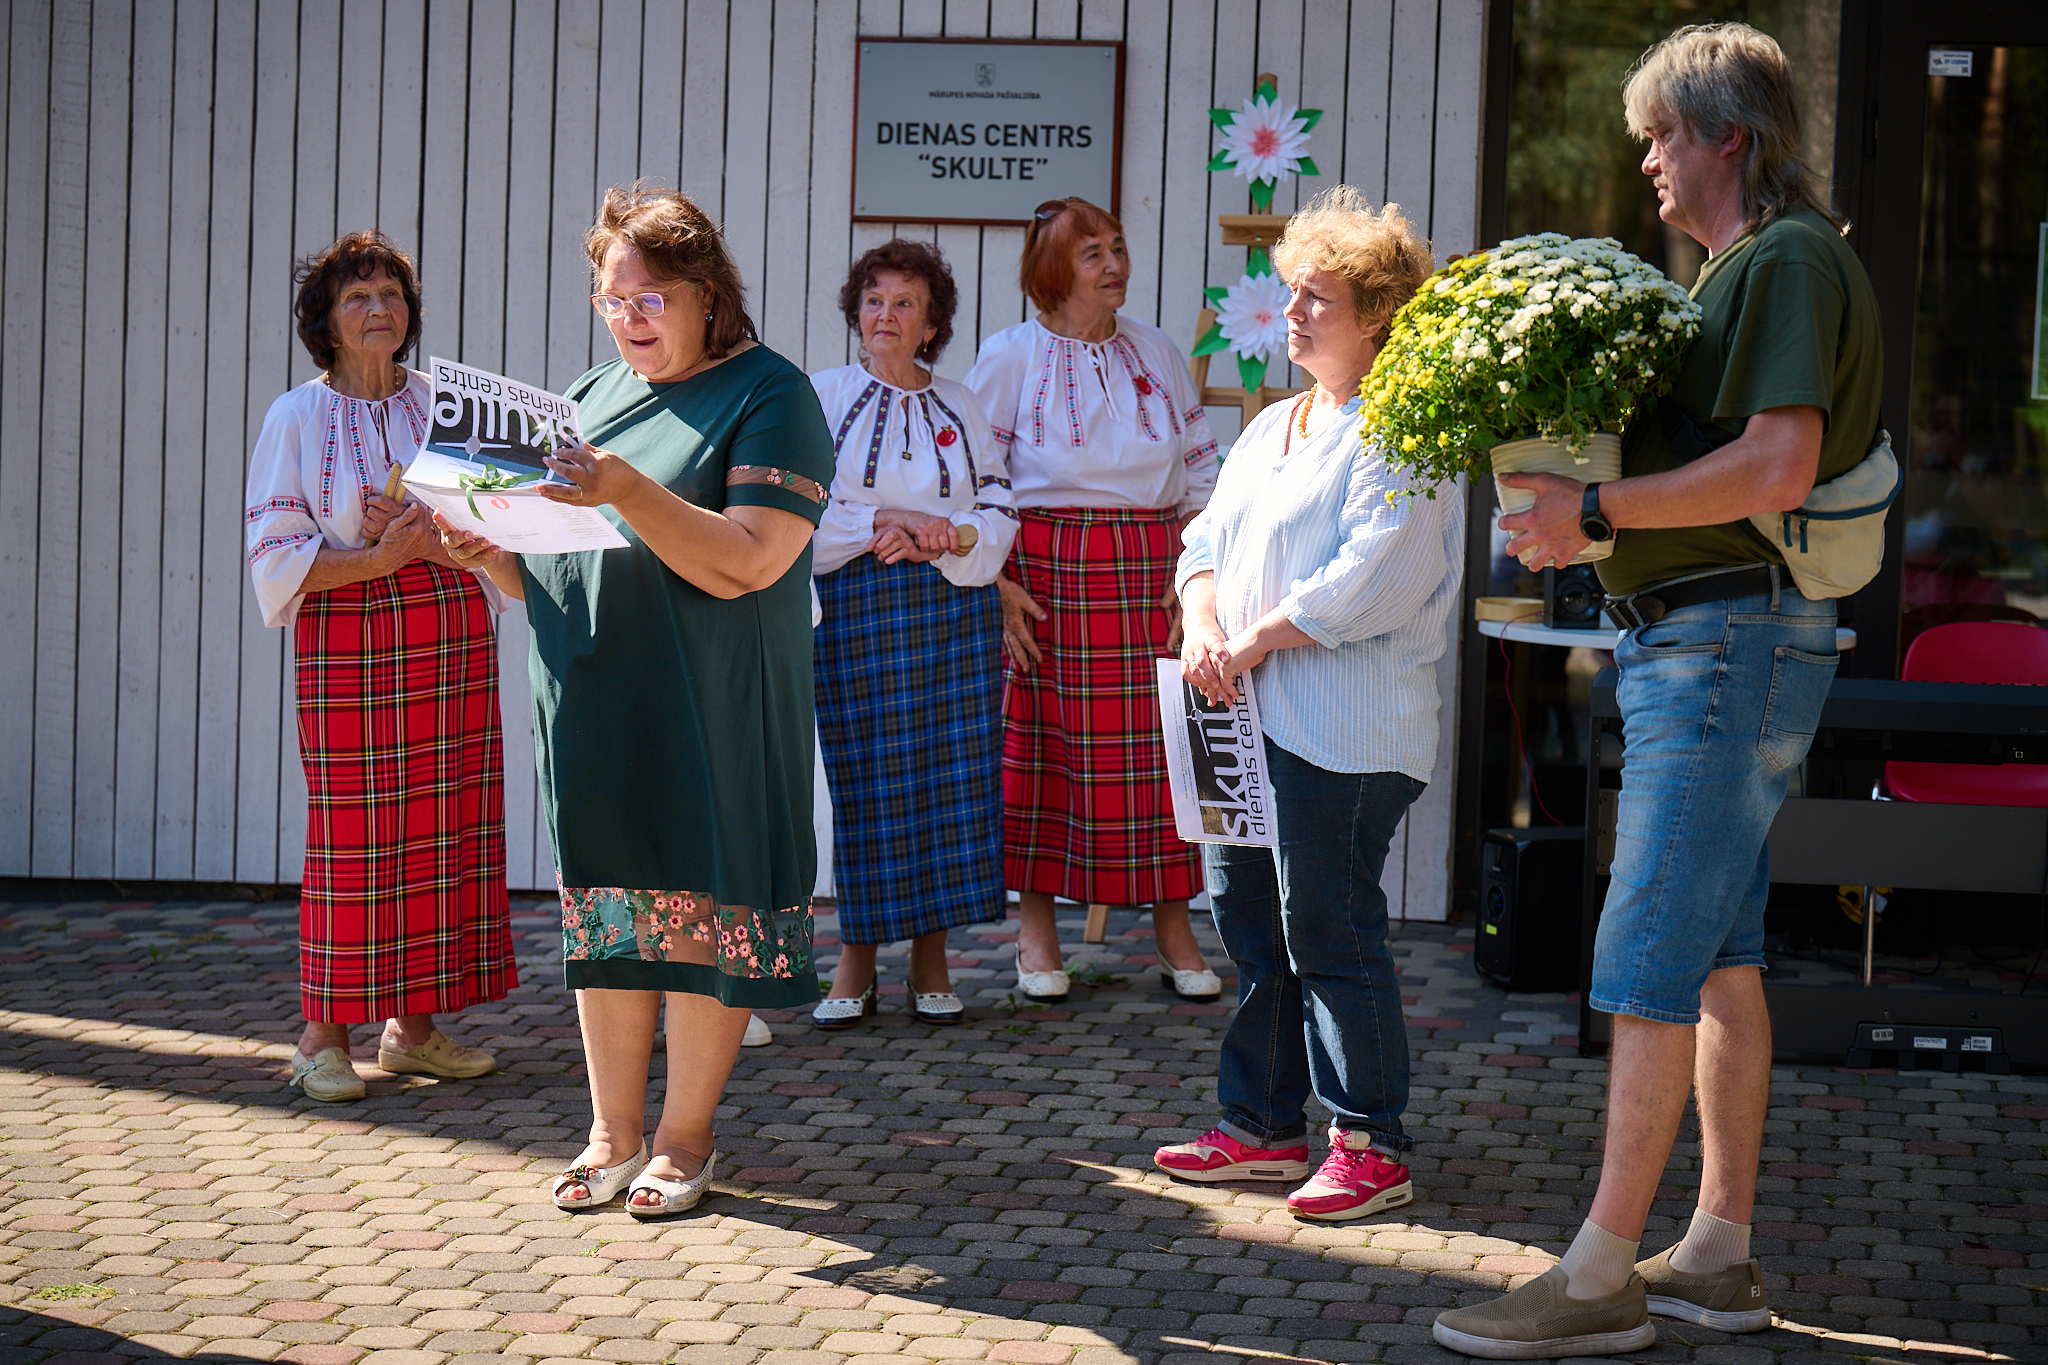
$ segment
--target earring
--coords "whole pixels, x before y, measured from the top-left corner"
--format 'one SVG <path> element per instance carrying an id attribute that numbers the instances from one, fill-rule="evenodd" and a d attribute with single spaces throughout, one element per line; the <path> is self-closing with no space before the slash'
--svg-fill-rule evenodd
<path id="1" fill-rule="evenodd" d="M 704 316 L 705 321 L 708 322 L 712 321 L 714 317 L 714 313 L 710 311 L 707 311 Z"/>

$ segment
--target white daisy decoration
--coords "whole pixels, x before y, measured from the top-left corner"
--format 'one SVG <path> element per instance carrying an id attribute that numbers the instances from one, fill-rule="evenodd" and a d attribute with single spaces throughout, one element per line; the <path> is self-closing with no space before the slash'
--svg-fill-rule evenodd
<path id="1" fill-rule="evenodd" d="M 1222 132 L 1223 146 L 1207 167 L 1212 172 L 1228 171 L 1249 179 L 1256 211 L 1268 212 L 1276 181 L 1283 175 L 1320 175 L 1319 169 L 1305 153 L 1309 132 L 1321 117 L 1321 109 L 1301 109 L 1281 102 L 1272 83 L 1261 83 L 1254 95 L 1237 110 L 1211 108 L 1211 119 Z"/>
<path id="2" fill-rule="evenodd" d="M 1277 354 L 1284 357 L 1289 325 L 1284 313 L 1290 301 L 1290 289 L 1276 274 L 1248 274 L 1226 290 L 1217 307 L 1217 324 L 1230 350 L 1239 356 L 1270 362 Z"/>
<path id="3" fill-rule="evenodd" d="M 1307 144 L 1306 127 L 1292 106 L 1261 99 L 1245 101 L 1232 123 L 1223 133 L 1224 150 L 1231 154 L 1233 172 L 1250 180 L 1278 179 L 1278 175 L 1294 173 Z"/>

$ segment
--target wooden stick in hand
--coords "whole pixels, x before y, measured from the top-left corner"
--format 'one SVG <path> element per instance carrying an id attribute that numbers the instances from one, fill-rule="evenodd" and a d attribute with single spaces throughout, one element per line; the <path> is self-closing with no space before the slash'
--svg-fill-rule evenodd
<path id="1" fill-rule="evenodd" d="M 405 466 L 394 463 L 389 470 L 382 495 L 387 499 L 396 500 L 402 490 L 402 479 Z M 381 537 L 368 537 L 366 541 L 366 547 L 378 544 Z"/>

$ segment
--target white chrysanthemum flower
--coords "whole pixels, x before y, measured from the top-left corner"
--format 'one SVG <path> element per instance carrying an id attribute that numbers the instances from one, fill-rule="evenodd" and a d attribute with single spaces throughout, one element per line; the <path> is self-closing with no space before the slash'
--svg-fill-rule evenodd
<path id="1" fill-rule="evenodd" d="M 1222 132 L 1224 150 L 1231 155 L 1233 172 L 1254 181 L 1274 179 L 1297 172 L 1308 141 L 1305 121 L 1298 116 L 1295 106 L 1262 99 L 1247 100 L 1228 128 Z"/>
<path id="2" fill-rule="evenodd" d="M 1291 297 L 1288 285 L 1275 274 L 1246 275 L 1227 291 L 1217 310 L 1217 323 L 1233 352 L 1243 357 L 1271 361 L 1277 353 L 1284 356 L 1288 329 L 1284 314 Z"/>

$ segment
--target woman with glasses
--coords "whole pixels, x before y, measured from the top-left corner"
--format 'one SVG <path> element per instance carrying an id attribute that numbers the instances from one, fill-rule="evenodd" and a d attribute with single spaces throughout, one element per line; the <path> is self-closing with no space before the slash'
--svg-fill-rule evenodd
<path id="1" fill-rule="evenodd" d="M 1218 450 L 1182 352 L 1160 329 L 1120 316 L 1131 267 L 1119 221 L 1085 199 L 1065 198 L 1041 204 L 1027 230 L 1019 283 L 1039 309 L 1035 318 L 987 337 L 966 382 L 990 416 L 997 448 L 1008 458 L 1021 528 L 1001 589 L 1008 663 L 1003 756 L 1004 856 L 1007 885 L 1020 893 L 1019 988 L 1031 1000 L 1062 1001 L 1069 991 L 1052 916 L 1056 896 L 1084 903 L 1151 906 L 1161 976 L 1183 998 L 1212 1001 L 1222 990 L 1194 940 L 1186 903 L 1202 883 L 1195 851 L 1175 835 L 1156 697 L 1156 658 L 1171 655 L 1178 626 L 1172 579 L 1182 528 L 1205 504 L 1218 476 Z"/>
<path id="2" fill-rule="evenodd" d="M 630 1182 L 628 1213 L 649 1220 L 693 1208 L 714 1178 L 714 1115 L 753 1009 L 795 1007 L 817 1000 L 810 902 L 816 871 L 809 545 L 834 468 L 830 436 L 806 375 L 758 342 L 735 264 L 715 224 L 684 194 L 642 186 L 610 189 L 585 242 L 597 292 L 592 297 L 620 353 L 573 383 L 588 444 L 548 458 L 571 487 L 541 487 L 555 501 L 601 509 L 630 543 L 621 549 L 518 556 L 444 526 L 444 543 L 526 604 L 532 635 L 537 762 L 562 896 L 566 984 L 576 992 L 594 1109 L 589 1146 L 551 1188 L 558 1207 L 582 1210 L 609 1202 Z M 666 996 L 667 1092 L 650 1146 L 643 1141 L 648 1065 Z"/>
<path id="3" fill-rule="evenodd" d="M 994 585 L 1017 532 L 1005 464 L 973 395 L 928 370 L 951 338 L 958 291 L 942 256 L 928 243 L 898 239 L 868 251 L 854 265 L 840 292 L 841 311 L 860 339 L 861 362 L 812 376 L 838 449 L 831 500 L 814 541 L 814 570 L 822 604 L 816 688 L 821 744 L 834 807 L 834 879 L 842 949 L 832 990 L 812 1013 L 819 1029 L 849 1028 L 877 1009 L 877 945 L 910 939 L 907 991 L 910 1012 L 927 1024 L 958 1024 L 966 1015 L 951 985 L 945 954 L 950 926 L 1002 919 L 1005 909 L 1000 850 L 1000 603 Z"/>
<path id="4" fill-rule="evenodd" d="M 453 561 L 434 536 L 424 511 L 381 493 L 420 449 L 431 429 L 430 380 L 401 364 L 420 337 L 420 297 L 412 261 L 378 232 L 354 232 L 301 263 L 295 273 L 297 334 L 323 373 L 273 402 L 250 459 L 245 517 L 247 563 L 264 623 L 293 630 L 299 740 L 309 799 L 300 917 L 302 1006 L 306 1023 L 292 1061 L 291 1084 L 316 1101 L 361 1100 L 367 1089 L 349 1060 L 349 1025 L 384 1020 L 377 1060 L 383 1070 L 469 1079 L 496 1068 L 490 1053 L 457 1045 L 435 1028 L 432 1016 L 503 998 L 517 982 L 505 883 L 497 656 L 490 616 L 503 597 Z"/>

